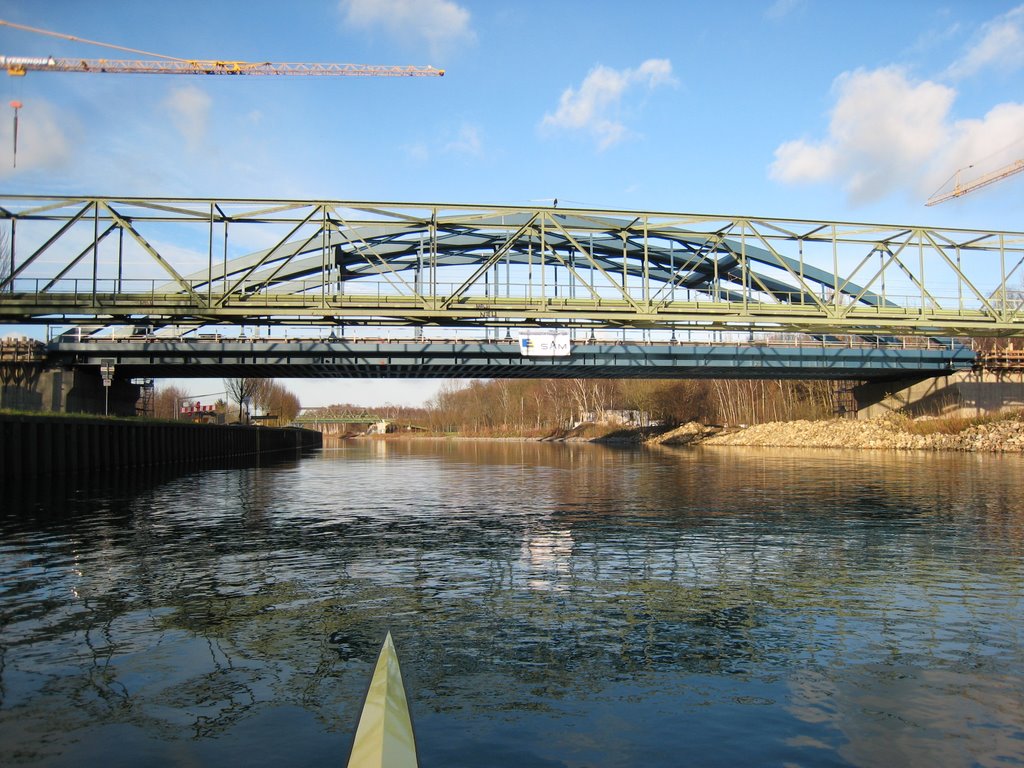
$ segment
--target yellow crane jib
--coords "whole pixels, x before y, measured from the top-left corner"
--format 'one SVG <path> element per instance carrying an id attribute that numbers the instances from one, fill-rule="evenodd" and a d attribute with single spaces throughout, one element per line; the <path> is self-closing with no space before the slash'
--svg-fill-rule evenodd
<path id="1" fill-rule="evenodd" d="M 446 71 L 429 66 L 405 65 L 373 65 L 338 63 L 283 63 L 207 60 L 138 60 L 0 56 L 0 64 L 11 76 L 23 76 L 30 71 L 55 72 L 166 74 L 251 76 L 258 75 L 293 76 L 355 76 L 378 77 L 443 77 Z"/>
<path id="2" fill-rule="evenodd" d="M 120 45 L 90 40 L 63 33 L 31 27 L 0 19 L 0 26 L 75 42 L 123 51 L 150 57 L 135 60 L 0 56 L 0 64 L 11 76 L 23 76 L 29 71 L 62 72 L 210 75 L 342 76 L 405 77 L 443 77 L 446 71 L 429 66 L 409 65 L 372 65 L 337 63 L 283 63 L 188 59 L 159 54 Z"/>
<path id="3" fill-rule="evenodd" d="M 933 206 L 951 199 L 957 198 L 1016 174 L 1024 171 L 1024 159 L 1019 159 L 1010 164 L 989 173 L 979 176 L 964 183 L 960 181 L 961 171 L 970 170 L 973 166 L 962 169 L 955 174 L 955 182 L 952 190 L 945 192 L 936 192 L 924 205 Z"/>

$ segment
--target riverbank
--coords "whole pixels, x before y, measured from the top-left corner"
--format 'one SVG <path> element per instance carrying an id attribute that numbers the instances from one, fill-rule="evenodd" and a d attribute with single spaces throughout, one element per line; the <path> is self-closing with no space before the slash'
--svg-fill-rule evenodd
<path id="1" fill-rule="evenodd" d="M 1004 418 L 956 422 L 948 420 L 916 420 L 891 416 L 867 420 L 836 419 L 821 421 L 801 421 L 766 423 L 698 438 L 698 442 L 707 445 L 778 447 L 953 451 L 972 452 L 1006 452 L 1019 453 L 1024 451 L 1024 421 L 1019 413 Z"/>
<path id="2" fill-rule="evenodd" d="M 670 429 L 660 427 L 626 428 L 587 424 L 575 429 L 539 437 L 534 435 L 498 435 L 420 434 L 413 437 L 409 433 L 359 436 L 371 439 L 443 439 L 465 441 L 598 443 L 628 445 L 685 445 L 862 449 L 1024 453 L 1024 412 L 976 419 L 912 419 L 896 415 L 864 420 L 838 419 L 811 421 L 772 422 L 744 427 L 723 427 L 692 422 Z"/>
<path id="3" fill-rule="evenodd" d="M 694 421 L 669 430 L 661 428 L 616 429 L 599 436 L 575 437 L 571 435 L 555 439 L 559 441 L 657 445 L 687 445 L 771 447 L 776 448 L 823 448 L 1024 453 L 1024 412 L 974 419 L 912 419 L 896 415 L 864 420 L 842 419 L 773 422 L 738 428 L 704 425 Z"/>

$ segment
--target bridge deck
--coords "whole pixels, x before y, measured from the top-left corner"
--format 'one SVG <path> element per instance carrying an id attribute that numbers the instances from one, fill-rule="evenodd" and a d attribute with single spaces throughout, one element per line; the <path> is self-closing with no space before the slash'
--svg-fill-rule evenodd
<path id="1" fill-rule="evenodd" d="M 650 343 L 575 343 L 566 357 L 523 357 L 518 343 L 489 341 L 405 341 L 237 340 L 225 341 L 57 341 L 50 344 L 47 355 L 52 363 L 66 365 L 100 365 L 102 360 L 113 362 L 120 377 L 240 377 L 451 378 L 764 378 L 879 380 L 915 376 L 936 376 L 973 366 L 975 352 L 965 347 L 848 346 L 823 342 L 813 345 Z"/>

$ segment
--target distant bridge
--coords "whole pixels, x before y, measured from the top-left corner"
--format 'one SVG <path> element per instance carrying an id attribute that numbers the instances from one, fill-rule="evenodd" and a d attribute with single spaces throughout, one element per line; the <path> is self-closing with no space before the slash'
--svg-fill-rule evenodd
<path id="1" fill-rule="evenodd" d="M 758 343 L 592 342 L 588 340 L 573 342 L 565 356 L 525 357 L 514 341 L 261 339 L 227 340 L 137 338 L 107 339 L 96 337 L 82 340 L 55 340 L 44 352 L 48 365 L 66 368 L 111 365 L 123 377 L 216 377 L 485 378 L 783 378 L 881 381 L 909 377 L 937 376 L 971 368 L 976 356 L 970 348 L 913 338 L 866 341 L 856 337 L 829 339 L 800 338 Z"/>
<path id="2" fill-rule="evenodd" d="M 501 334 L 511 329 L 644 330 L 666 334 L 707 331 L 865 335 L 1014 336 L 1024 333 L 1024 306 L 1019 288 L 1024 274 L 1024 233 L 892 225 L 617 210 L 335 201 L 11 196 L 0 196 L 0 226 L 6 222 L 12 259 L 0 281 L 0 323 L 198 328 L 204 326 L 243 325 L 485 330 Z"/>

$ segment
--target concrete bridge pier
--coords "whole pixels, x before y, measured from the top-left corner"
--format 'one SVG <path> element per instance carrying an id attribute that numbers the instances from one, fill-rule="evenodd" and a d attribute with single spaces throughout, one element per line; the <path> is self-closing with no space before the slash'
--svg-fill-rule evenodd
<path id="1" fill-rule="evenodd" d="M 104 387 L 101 375 L 95 367 L 71 368 L 48 368 L 40 361 L 20 361 L 16 364 L 0 363 L 0 408 L 36 412 L 106 414 L 128 417 L 137 415 L 136 408 L 141 388 L 125 376 L 114 375 L 110 387 Z"/>
<path id="2" fill-rule="evenodd" d="M 926 416 L 944 416 L 973 417 L 1005 410 L 1024 409 L 1024 373 L 1016 371 L 992 371 L 976 369 L 954 372 L 940 377 L 916 377 L 862 384 L 853 390 L 857 405 L 858 418 L 873 418 L 896 412 L 913 417 Z"/>

